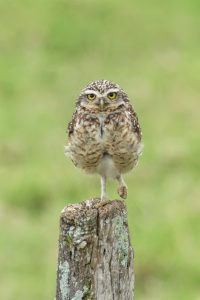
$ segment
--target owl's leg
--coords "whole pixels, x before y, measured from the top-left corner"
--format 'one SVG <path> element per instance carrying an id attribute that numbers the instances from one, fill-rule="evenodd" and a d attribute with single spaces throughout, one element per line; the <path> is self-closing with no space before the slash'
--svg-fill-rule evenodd
<path id="1" fill-rule="evenodd" d="M 121 198 L 126 199 L 127 197 L 127 191 L 128 193 L 127 188 L 127 186 L 121 174 L 116 177 L 116 178 L 119 184 L 118 193 Z"/>
<path id="2" fill-rule="evenodd" d="M 107 198 L 106 187 L 106 178 L 105 176 L 101 176 L 101 201 L 94 206 L 97 208 L 97 209 L 105 205 L 111 201 Z"/>
<path id="3" fill-rule="evenodd" d="M 101 176 L 101 201 L 103 201 L 107 200 L 106 187 L 106 177 L 105 176 Z"/>

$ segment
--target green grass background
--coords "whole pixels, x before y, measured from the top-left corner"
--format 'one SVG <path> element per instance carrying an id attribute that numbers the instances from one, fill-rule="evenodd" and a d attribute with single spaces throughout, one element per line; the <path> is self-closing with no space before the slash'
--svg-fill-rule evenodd
<path id="1" fill-rule="evenodd" d="M 18 300 L 53 299 L 55 288 L 59 213 L 65 204 L 78 202 L 100 194 L 100 183 L 98 177 L 87 176 L 73 166 L 63 153 L 63 147 L 66 141 L 65 129 L 74 109 L 75 100 L 81 89 L 88 83 L 96 79 L 110 79 L 118 83 L 127 91 L 138 113 L 143 131 L 145 149 L 137 169 L 126 177 L 129 188 L 129 196 L 127 202 L 131 237 L 135 252 L 135 292 L 137 300 L 200 300 L 200 194 L 199 190 L 200 160 L 199 122 L 200 70 L 200 4 L 198 0 L 151 1 L 137 0 L 133 1 L 51 0 L 0 0 L 0 188 L 0 282 L 1 300 Z M 109 182 L 109 196 L 116 198 L 116 182 Z"/>

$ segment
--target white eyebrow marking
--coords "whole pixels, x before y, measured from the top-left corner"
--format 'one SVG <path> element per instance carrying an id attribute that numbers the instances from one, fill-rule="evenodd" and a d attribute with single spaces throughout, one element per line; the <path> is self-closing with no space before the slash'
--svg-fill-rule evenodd
<path id="1" fill-rule="evenodd" d="M 88 95 L 89 94 L 95 94 L 96 96 L 100 96 L 102 95 L 98 92 L 93 90 L 88 89 L 84 91 L 84 94 Z"/>
<path id="2" fill-rule="evenodd" d="M 110 93 L 115 93 L 119 92 L 119 89 L 117 88 L 112 88 L 110 89 L 104 93 L 104 96 L 106 96 Z"/>
<path id="3" fill-rule="evenodd" d="M 102 94 L 100 92 L 92 90 L 93 89 L 88 89 L 84 91 L 84 94 L 88 95 L 89 94 L 94 94 L 98 97 L 102 97 L 102 96 L 104 97 L 108 95 L 108 93 L 115 92 L 115 93 L 119 92 L 119 89 L 117 88 L 112 88 L 108 90 Z"/>

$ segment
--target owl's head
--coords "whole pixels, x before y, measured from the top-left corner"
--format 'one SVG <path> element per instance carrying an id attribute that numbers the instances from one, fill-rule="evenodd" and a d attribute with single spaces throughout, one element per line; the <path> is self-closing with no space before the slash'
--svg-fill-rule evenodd
<path id="1" fill-rule="evenodd" d="M 83 107 L 93 110 L 101 112 L 118 108 L 121 105 L 129 101 L 128 98 L 127 94 L 116 84 L 110 81 L 106 80 L 96 80 L 98 81 L 94 81 L 88 85 L 81 91 L 80 95 L 77 100 L 77 105 Z"/>

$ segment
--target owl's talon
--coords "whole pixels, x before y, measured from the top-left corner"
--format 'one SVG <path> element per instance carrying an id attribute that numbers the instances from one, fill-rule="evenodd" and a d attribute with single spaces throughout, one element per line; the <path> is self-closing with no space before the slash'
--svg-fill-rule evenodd
<path id="1" fill-rule="evenodd" d="M 127 195 L 128 191 L 126 186 L 120 186 L 118 189 L 118 193 L 121 198 L 126 199 L 127 197 Z"/>
<path id="2" fill-rule="evenodd" d="M 102 207 L 111 202 L 111 200 L 107 199 L 103 199 L 98 203 L 94 206 L 94 207 L 98 209 L 98 208 Z"/>

